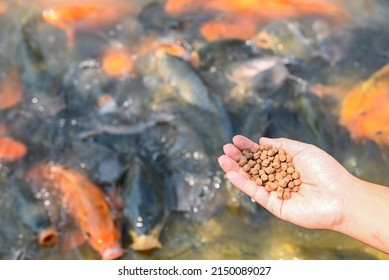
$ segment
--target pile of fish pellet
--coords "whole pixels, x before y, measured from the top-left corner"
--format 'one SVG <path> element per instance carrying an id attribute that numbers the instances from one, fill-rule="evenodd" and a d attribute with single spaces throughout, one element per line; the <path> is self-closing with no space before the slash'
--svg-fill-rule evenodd
<path id="1" fill-rule="evenodd" d="M 266 145 L 260 145 L 249 150 L 241 150 L 243 156 L 238 160 L 238 164 L 250 175 L 250 179 L 255 182 L 259 186 L 263 186 L 267 192 L 277 191 L 277 198 L 286 200 L 291 198 L 292 192 L 298 192 L 301 184 L 300 173 L 296 171 L 290 155 L 287 155 L 284 149 L 278 149 L 268 144 Z"/>

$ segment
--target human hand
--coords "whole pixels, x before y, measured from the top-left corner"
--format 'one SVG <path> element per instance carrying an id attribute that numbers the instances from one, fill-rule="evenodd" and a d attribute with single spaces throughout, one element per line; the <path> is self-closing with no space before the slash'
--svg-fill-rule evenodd
<path id="1" fill-rule="evenodd" d="M 278 200 L 276 192 L 267 192 L 263 186 L 257 186 L 255 182 L 251 181 L 248 174 L 240 167 L 236 161 L 242 157 L 240 150 L 249 149 L 258 144 L 243 136 L 238 135 L 233 138 L 233 144 L 225 144 L 224 149 L 225 155 L 220 156 L 218 160 L 220 165 L 225 172 L 228 179 L 237 187 L 251 197 L 258 203 L 279 218 L 307 228 L 318 229 L 326 229 L 337 230 L 341 225 L 344 218 L 345 200 L 350 186 L 354 177 L 339 163 L 331 156 L 316 146 L 283 138 L 274 139 L 264 138 L 260 138 L 260 144 L 269 144 L 277 148 L 283 148 L 287 154 L 292 156 L 296 170 L 300 172 L 302 184 L 300 188 L 299 192 L 292 192 L 292 197 L 288 200 Z"/>

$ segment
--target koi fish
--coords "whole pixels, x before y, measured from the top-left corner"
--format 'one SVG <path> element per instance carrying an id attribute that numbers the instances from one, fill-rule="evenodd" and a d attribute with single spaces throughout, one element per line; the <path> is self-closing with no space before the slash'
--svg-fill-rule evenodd
<path id="1" fill-rule="evenodd" d="M 306 16 L 323 16 L 335 20 L 341 21 L 347 18 L 347 13 L 337 6 L 326 0 L 276 0 L 272 1 L 262 0 L 237 0 L 227 1 L 223 0 L 197 1 L 186 0 L 182 1 L 172 0 L 168 0 L 165 6 L 165 11 L 170 14 L 175 16 L 191 12 L 198 12 L 212 10 L 222 14 L 222 19 L 212 20 L 204 24 L 201 28 L 201 32 L 204 38 L 209 41 L 220 39 L 239 39 L 248 40 L 253 36 L 258 28 L 269 22 L 279 19 L 287 19 L 300 18 Z"/>
<path id="2" fill-rule="evenodd" d="M 370 139 L 381 145 L 389 145 L 389 116 L 387 112 L 389 111 L 389 64 L 387 64 L 371 76 L 370 78 L 354 87 L 345 98 L 342 105 L 340 123 L 348 128 L 353 138 L 358 141 L 364 138 Z"/>
<path id="3" fill-rule="evenodd" d="M 23 143 L 13 139 L 9 137 L 5 137 L 1 135 L 0 136 L 0 161 L 12 161 L 10 162 L 16 161 L 24 157 L 27 153 L 27 146 Z"/>
<path id="4" fill-rule="evenodd" d="M 20 103 L 23 99 L 24 95 L 22 88 L 21 83 L 18 72 L 16 68 L 11 68 L 10 72 L 2 79 L 0 87 L 0 110 L 8 109 L 13 107 Z"/>
<path id="5" fill-rule="evenodd" d="M 133 67 L 133 60 L 130 52 L 126 48 L 122 47 L 123 48 L 117 47 L 110 47 L 104 51 L 102 58 L 102 68 L 108 76 L 119 77 L 125 75 L 131 74 Z"/>
<path id="6" fill-rule="evenodd" d="M 195 1 L 189 0 L 168 0 L 165 6 L 165 11 L 170 14 L 175 15 L 202 10 L 213 10 L 237 14 L 246 13 L 246 15 L 251 14 L 268 18 L 270 20 L 281 18 L 286 18 L 303 16 L 318 15 L 340 16 L 344 17 L 348 15 L 339 7 L 327 0 L 275 0 L 271 1 L 265 0 L 233 0 L 229 1 L 221 0 L 199 0 Z"/>
<path id="7" fill-rule="evenodd" d="M 15 190 L 13 198 L 13 206 L 15 207 L 19 217 L 23 223 L 37 235 L 39 245 L 43 247 L 52 247 L 57 244 L 58 236 L 59 235 L 57 230 L 51 223 L 47 212 L 42 202 L 35 198 L 31 189 L 26 186 L 26 182 L 23 180 L 13 180 L 14 185 L 12 186 Z"/>
<path id="8" fill-rule="evenodd" d="M 71 214 L 90 245 L 99 252 L 103 259 L 116 259 L 122 255 L 123 251 L 119 242 L 120 234 L 114 223 L 108 204 L 105 199 L 103 192 L 86 177 L 80 173 L 60 165 L 50 164 L 34 166 L 28 173 L 28 178 L 35 184 L 47 183 L 51 189 L 55 189 L 60 192 L 63 206 L 69 214 Z"/>
<path id="9" fill-rule="evenodd" d="M 121 16 L 131 11 L 130 5 L 128 5 L 118 3 L 112 4 L 113 3 L 99 1 L 98 3 L 71 3 L 59 5 L 54 4 L 49 8 L 43 10 L 42 15 L 43 19 L 48 23 L 65 31 L 68 39 L 68 47 L 72 47 L 74 45 L 75 33 L 77 29 L 91 29 L 116 23 Z"/>

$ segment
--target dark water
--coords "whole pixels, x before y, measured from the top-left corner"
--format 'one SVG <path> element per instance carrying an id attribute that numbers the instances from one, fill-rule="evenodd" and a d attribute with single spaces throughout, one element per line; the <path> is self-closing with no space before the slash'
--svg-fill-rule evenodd
<path id="1" fill-rule="evenodd" d="M 132 251 L 127 231 L 122 233 L 123 259 L 388 259 L 388 255 L 357 241 L 334 232 L 303 229 L 275 218 L 245 197 L 225 181 L 216 161 L 232 134 L 241 133 L 255 140 L 260 136 L 287 137 L 316 144 L 329 152 L 354 174 L 366 180 L 387 185 L 388 150 L 371 141 L 354 142 L 347 130 L 338 123 L 341 102 L 348 90 L 337 90 L 328 98 L 319 98 L 308 89 L 313 85 L 320 84 L 349 89 L 372 74 L 389 61 L 388 21 L 389 5 L 384 1 L 333 1 L 351 16 L 339 23 L 324 15 L 299 15 L 293 18 L 271 16 L 267 21 L 256 23 L 256 33 L 264 31 L 272 34 L 276 47 L 268 49 L 255 47 L 252 38 L 229 38 L 208 43 L 200 31 L 203 24 L 214 19 L 229 18 L 226 11 L 194 9 L 175 16 L 164 12 L 165 1 L 135 1 L 85 2 L 86 7 L 100 7 L 100 17 L 83 18 L 74 15 L 54 25 L 44 20 L 42 13 L 55 6 L 52 2 L 43 0 L 32 4 L 27 1 L 9 1 L 0 16 L 0 75 L 5 78 L 13 67 L 17 69 L 24 96 L 19 104 L 0 111 L 0 122 L 12 132 L 12 136 L 28 146 L 28 154 L 18 162 L 0 162 L 0 211 L 5 215 L 14 211 L 9 203 L 13 178 L 24 178 L 26 170 L 38 163 L 52 161 L 82 172 L 107 194 L 125 182 L 123 173 L 130 168 L 134 158 L 150 161 L 165 185 L 174 186 L 167 201 L 182 211 L 172 211 L 160 232 L 161 249 L 143 253 Z M 18 258 L 47 259 L 100 259 L 99 254 L 86 243 L 73 249 L 40 248 L 33 232 L 16 219 L 0 219 L 0 257 L 4 259 Z M 273 66 L 255 82 L 244 73 L 247 60 L 271 57 L 266 63 Z M 120 67 L 104 68 L 105 53 L 109 48 L 125 54 L 118 59 L 133 65 L 124 64 Z M 49 192 L 39 192 L 40 201 L 48 207 L 61 207 L 61 202 L 44 198 L 50 196 Z M 158 55 L 158 49 L 180 49 L 179 59 Z M 298 30 L 283 35 L 284 22 L 305 27 L 305 34 Z M 65 225 L 60 225 L 60 237 L 70 234 Z M 77 1 L 63 1 L 62 6 L 76 5 Z M 112 102 L 101 103 L 107 94 Z"/>

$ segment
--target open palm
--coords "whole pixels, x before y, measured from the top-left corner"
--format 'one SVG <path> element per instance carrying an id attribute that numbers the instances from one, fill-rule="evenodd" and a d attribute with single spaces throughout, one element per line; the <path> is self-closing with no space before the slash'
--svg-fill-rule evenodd
<path id="1" fill-rule="evenodd" d="M 298 193 L 292 193 L 292 198 L 289 200 L 282 200 L 277 198 L 277 192 L 268 193 L 263 186 L 257 186 L 254 182 L 249 179 L 249 175 L 235 162 L 242 157 L 241 150 L 246 149 L 250 149 L 258 144 L 243 136 L 238 136 L 233 137 L 233 144 L 225 144 L 224 149 L 225 155 L 219 156 L 219 164 L 226 173 L 228 179 L 238 188 L 250 196 L 261 205 L 276 216 L 282 219 L 307 228 L 334 229 L 342 222 L 343 216 L 344 200 L 346 196 L 352 177 L 333 157 L 315 146 L 283 138 L 276 139 L 260 138 L 260 144 L 269 144 L 277 148 L 283 148 L 287 153 L 293 157 L 293 162 L 296 168 L 301 174 L 302 184 Z"/>

